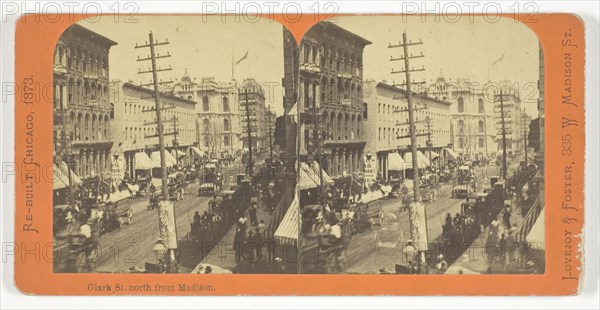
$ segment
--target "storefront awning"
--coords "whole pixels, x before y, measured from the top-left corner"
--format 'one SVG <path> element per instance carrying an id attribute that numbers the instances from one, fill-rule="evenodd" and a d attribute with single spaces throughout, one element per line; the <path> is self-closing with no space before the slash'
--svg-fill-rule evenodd
<path id="1" fill-rule="evenodd" d="M 172 150 L 171 153 L 172 156 L 179 158 L 185 157 L 186 155 L 187 154 L 179 150 Z"/>
<path id="2" fill-rule="evenodd" d="M 426 156 L 420 151 L 417 151 L 418 168 L 422 169 L 430 166 L 430 163 Z M 404 156 L 405 168 L 411 169 L 413 168 L 412 161 L 412 154 L 411 152 L 407 152 Z"/>
<path id="3" fill-rule="evenodd" d="M 426 150 L 425 155 L 427 155 L 428 160 L 430 158 L 431 160 L 435 160 L 435 159 L 440 157 L 439 154 L 433 151 L 427 151 Z"/>
<path id="4" fill-rule="evenodd" d="M 529 233 L 526 238 L 526 240 L 532 248 L 540 250 L 545 250 L 545 213 L 543 209 L 539 214 L 538 218 L 532 227 Z"/>
<path id="5" fill-rule="evenodd" d="M 400 154 L 396 152 L 393 152 L 388 154 L 388 170 L 399 171 L 400 171 L 405 169 L 405 163 Z"/>
<path id="6" fill-rule="evenodd" d="M 137 152 L 139 153 L 135 153 L 134 160 L 134 168 L 137 170 L 148 170 L 153 168 L 154 164 L 152 160 L 145 152 Z M 160 157 L 159 159 L 159 164 L 160 162 Z"/>
<path id="7" fill-rule="evenodd" d="M 297 195 L 286 212 L 282 220 L 274 234 L 276 241 L 282 245 L 294 245 L 298 242 L 299 228 L 299 200 Z"/>
<path id="8" fill-rule="evenodd" d="M 202 157 L 206 154 L 198 148 L 196 147 L 191 147 L 191 149 L 195 157 Z"/>
<path id="9" fill-rule="evenodd" d="M 446 152 L 448 160 L 455 161 L 457 160 L 459 156 L 458 155 L 456 152 L 451 149 L 447 148 L 444 148 L 444 149 Z"/>
<path id="10" fill-rule="evenodd" d="M 53 190 L 67 188 L 69 184 L 69 171 L 68 167 L 64 161 L 58 165 L 57 164 L 53 165 Z M 81 185 L 83 182 L 77 175 L 71 171 L 71 185 Z"/>
<path id="11" fill-rule="evenodd" d="M 303 190 L 315 188 L 320 186 L 321 182 L 319 172 L 320 166 L 315 162 L 310 166 L 306 163 L 300 163 L 299 171 L 300 179 L 298 186 L 299 190 Z M 323 181 L 323 185 L 330 185 L 334 183 L 333 179 L 322 169 Z"/>
<path id="12" fill-rule="evenodd" d="M 160 168 L 161 166 L 161 160 L 160 153 L 159 151 L 155 151 L 150 155 L 153 165 L 154 168 Z M 165 151 L 165 161 L 166 167 L 171 167 L 175 165 L 176 161 L 170 153 Z"/>

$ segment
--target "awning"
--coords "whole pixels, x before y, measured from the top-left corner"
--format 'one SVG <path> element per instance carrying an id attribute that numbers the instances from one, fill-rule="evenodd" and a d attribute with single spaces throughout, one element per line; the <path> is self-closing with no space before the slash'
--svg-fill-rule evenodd
<path id="1" fill-rule="evenodd" d="M 135 153 L 134 160 L 134 168 L 137 170 L 148 170 L 153 168 L 154 164 L 152 160 L 145 152 L 137 152 L 139 153 Z M 160 158 L 159 160 L 159 167 L 160 165 Z"/>
<path id="2" fill-rule="evenodd" d="M 430 157 L 432 161 L 433 160 L 440 157 L 436 152 L 432 151 L 426 151 L 425 154 L 426 155 L 427 155 L 428 160 Z"/>
<path id="3" fill-rule="evenodd" d="M 298 186 L 300 190 L 310 189 L 318 187 L 321 184 L 319 172 L 320 168 L 317 162 L 313 162 L 312 167 L 305 163 L 300 163 L 299 172 L 300 170 L 300 180 Z M 334 183 L 333 179 L 323 170 L 321 168 L 323 179 L 323 185 L 329 185 Z"/>
<path id="4" fill-rule="evenodd" d="M 404 161 L 400 155 L 400 154 L 396 152 L 393 152 L 388 154 L 388 170 L 391 170 L 400 171 L 405 169 Z"/>
<path id="5" fill-rule="evenodd" d="M 171 153 L 172 156 L 179 158 L 185 157 L 186 155 L 187 154 L 179 150 L 172 150 Z"/>
<path id="6" fill-rule="evenodd" d="M 526 240 L 532 248 L 540 250 L 545 250 L 545 213 L 543 209 L 539 214 L 538 218 L 532 227 L 529 233 L 526 238 Z"/>
<path id="7" fill-rule="evenodd" d="M 417 151 L 418 167 L 419 168 L 424 168 L 430 166 L 430 163 L 426 156 L 420 151 Z M 407 168 L 411 169 L 413 168 L 412 161 L 412 154 L 411 152 L 407 152 L 404 156 L 404 161 L 405 163 L 404 167 Z"/>
<path id="8" fill-rule="evenodd" d="M 67 188 L 69 183 L 69 174 L 68 176 L 69 171 L 66 163 L 63 162 L 59 165 L 53 165 L 53 190 Z M 71 185 L 81 185 L 82 181 L 76 174 L 71 171 Z"/>
<path id="9" fill-rule="evenodd" d="M 299 228 L 299 200 L 297 194 L 286 212 L 283 218 L 274 234 L 276 241 L 282 245 L 294 245 L 298 242 Z"/>
<path id="10" fill-rule="evenodd" d="M 444 148 L 444 149 L 446 152 L 448 160 L 455 161 L 457 160 L 459 156 L 458 155 L 456 152 L 451 149 L 447 148 Z"/>
<path id="11" fill-rule="evenodd" d="M 80 185 L 83 183 L 80 177 L 78 177 L 71 169 L 71 173 L 72 183 L 75 185 Z M 62 171 L 63 172 L 68 176 L 68 172 L 69 170 L 67 165 L 65 162 L 61 162 L 60 167 Z M 68 182 L 68 178 L 67 179 Z"/>
<path id="12" fill-rule="evenodd" d="M 420 168 L 429 167 L 431 164 L 429 160 L 421 151 L 417 151 L 417 155 L 419 160 L 419 166 Z"/>
<path id="13" fill-rule="evenodd" d="M 202 157 L 206 154 L 205 153 L 196 147 L 191 147 L 192 150 L 194 155 L 197 157 Z"/>
<path id="14" fill-rule="evenodd" d="M 160 151 L 155 151 L 150 155 L 153 165 L 154 168 L 160 168 L 161 166 L 161 162 Z M 176 162 L 170 153 L 165 151 L 165 161 L 166 167 L 170 167 L 174 166 Z"/>

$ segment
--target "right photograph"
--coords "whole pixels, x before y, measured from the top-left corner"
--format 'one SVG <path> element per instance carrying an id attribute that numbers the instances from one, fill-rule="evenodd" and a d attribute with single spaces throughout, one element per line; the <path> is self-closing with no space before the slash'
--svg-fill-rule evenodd
<path id="1" fill-rule="evenodd" d="M 284 58 L 298 61 L 286 61 L 284 76 L 286 100 L 295 101 L 294 114 L 298 116 L 297 167 L 299 206 L 298 273 L 310 274 L 543 274 L 545 270 L 544 163 L 544 70 L 543 54 L 537 36 L 526 26 L 510 18 L 483 16 L 363 16 L 342 17 L 320 22 L 311 28 L 297 45 L 291 33 L 284 29 Z"/>

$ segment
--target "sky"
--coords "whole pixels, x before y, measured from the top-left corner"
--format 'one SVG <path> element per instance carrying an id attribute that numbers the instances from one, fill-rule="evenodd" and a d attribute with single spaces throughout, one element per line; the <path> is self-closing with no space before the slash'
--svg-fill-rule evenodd
<path id="1" fill-rule="evenodd" d="M 423 44 L 410 47 L 411 53 L 417 54 L 424 53 L 425 57 L 412 60 L 411 65 L 415 68 L 425 67 L 426 71 L 412 73 L 412 79 L 431 83 L 441 74 L 448 80 L 455 81 L 464 78 L 477 82 L 509 80 L 519 85 L 522 101 L 529 115 L 537 117 L 538 41 L 534 33 L 524 25 L 508 18 L 502 18 L 495 22 L 489 22 L 480 17 L 464 17 L 456 21 L 428 16 L 424 22 L 421 17 L 379 16 L 335 17 L 334 23 L 372 42 L 365 48 L 363 58 L 365 79 L 401 83 L 404 79 L 402 74 L 391 75 L 391 69 L 400 70 L 402 62 L 389 62 L 390 56 L 398 57 L 402 55 L 402 48 L 388 49 L 388 43 L 398 44 L 405 30 L 411 41 L 422 40 Z M 159 73 L 161 80 L 180 79 L 186 70 L 192 78 L 214 77 L 219 81 L 230 81 L 232 60 L 237 61 L 248 51 L 248 58 L 235 66 L 235 78 L 239 81 L 251 76 L 265 87 L 266 100 L 279 116 L 283 113 L 282 101 L 283 89 L 279 86 L 284 75 L 282 27 L 279 23 L 262 18 L 257 22 L 242 18 L 214 16 L 159 16 L 136 16 L 137 22 L 131 23 L 115 22 L 111 16 L 105 16 L 93 21 L 80 21 L 81 25 L 119 43 L 110 49 L 110 79 L 149 83 L 152 76 L 137 74 L 138 69 L 148 70 L 150 62 L 136 62 L 137 57 L 145 58 L 150 53 L 145 49 L 134 49 L 135 43 L 144 44 L 148 39 L 148 32 L 152 31 L 158 41 L 169 40 L 170 44 L 156 49 L 161 53 L 171 52 L 172 57 L 160 60 L 159 64 L 164 68 L 170 65 L 174 70 Z M 265 86 L 274 83 L 278 86 Z M 500 59 L 494 66 L 490 65 Z"/>
<path id="2" fill-rule="evenodd" d="M 434 16 L 427 16 L 424 23 L 420 16 L 410 17 L 384 16 L 353 16 L 351 17 L 336 17 L 336 24 L 372 42 L 364 50 L 363 60 L 364 68 L 363 79 L 401 83 L 405 81 L 404 74 L 390 74 L 391 69 L 398 70 L 403 68 L 403 61 L 390 62 L 390 55 L 399 58 L 403 53 L 402 48 L 388 48 L 388 44 L 397 45 L 402 39 L 402 34 L 405 30 L 410 41 L 417 42 L 421 40 L 424 44 L 411 46 L 408 52 L 416 55 L 422 52 L 426 57 L 411 60 L 411 66 L 416 69 L 424 66 L 426 71 L 411 73 L 411 80 L 433 82 L 442 73 L 447 81 L 465 78 L 475 82 L 484 83 L 489 80 L 494 81 L 509 80 L 519 85 L 523 105 L 530 116 L 537 117 L 537 99 L 539 95 L 537 88 L 539 64 L 538 40 L 535 34 L 526 26 L 509 18 L 502 18 L 495 23 L 487 22 L 481 17 L 474 16 L 472 23 L 467 16 L 456 22 L 440 18 L 437 22 Z M 501 58 L 494 66 L 490 65 Z"/>
<path id="3" fill-rule="evenodd" d="M 131 23 L 115 22 L 112 16 L 104 16 L 94 20 L 82 20 L 79 24 L 118 43 L 109 50 L 110 80 L 118 79 L 125 82 L 131 80 L 136 84 L 151 82 L 151 74 L 137 74 L 138 70 L 147 71 L 151 65 L 149 61 L 137 62 L 137 57 L 146 58 L 149 54 L 149 49 L 134 49 L 136 43 L 143 46 L 148 40 L 148 33 L 152 30 L 155 40 L 162 42 L 168 38 L 169 45 L 156 47 L 156 51 L 162 55 L 168 51 L 172 57 L 158 60 L 157 64 L 164 68 L 171 66 L 173 70 L 159 73 L 159 78 L 164 81 L 180 79 L 187 68 L 189 76 L 200 81 L 202 77 L 215 77 L 217 81 L 227 82 L 231 81 L 232 52 L 235 63 L 248 51 L 248 58 L 234 67 L 235 79 L 239 82 L 248 77 L 254 77 L 265 89 L 266 104 L 271 106 L 278 116 L 283 114 L 281 81 L 284 75 L 283 56 L 283 27 L 277 22 L 261 19 L 257 22 L 247 19 L 236 20 L 230 16 L 223 22 L 221 17 L 199 16 L 135 16 L 138 22 Z M 274 83 L 278 86 L 270 86 Z"/>

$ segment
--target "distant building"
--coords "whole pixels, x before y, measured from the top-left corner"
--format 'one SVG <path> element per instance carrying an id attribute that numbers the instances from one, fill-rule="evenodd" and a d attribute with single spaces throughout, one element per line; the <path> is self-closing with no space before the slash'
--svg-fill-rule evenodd
<path id="1" fill-rule="evenodd" d="M 368 160 L 374 161 L 376 171 L 379 176 L 388 180 L 391 176 L 390 171 L 401 171 L 412 168 L 412 162 L 406 164 L 402 158 L 406 158 L 405 154 L 411 152 L 408 112 L 408 104 L 405 90 L 385 83 L 370 80 L 363 83 L 364 87 L 364 138 L 366 142 L 365 151 Z M 429 166 L 440 166 L 446 161 L 447 149 L 452 146 L 451 135 L 451 103 L 446 101 L 423 94 L 416 94 L 412 97 L 415 110 L 415 115 L 417 139 L 417 149 L 430 161 Z"/>
<path id="2" fill-rule="evenodd" d="M 246 78 L 242 83 L 239 90 L 239 113 L 241 121 L 241 137 L 243 148 L 249 148 L 248 132 L 250 131 L 251 135 L 252 148 L 258 150 L 266 150 L 269 146 L 267 112 L 265 105 L 265 97 L 263 88 L 259 85 L 255 79 L 251 78 Z"/>
<path id="3" fill-rule="evenodd" d="M 111 139 L 114 143 L 112 152 L 113 160 L 117 161 L 125 168 L 124 173 L 133 177 L 138 175 L 139 170 L 149 170 L 148 165 L 152 165 L 151 169 L 160 167 L 159 157 L 151 158 L 153 153 L 159 151 L 157 123 L 155 108 L 154 91 L 131 83 L 124 83 L 114 80 L 111 84 L 111 102 L 114 106 L 114 118 L 111 123 Z M 160 93 L 160 101 L 166 109 L 161 110 L 163 123 L 165 148 L 171 155 L 167 162 L 167 166 L 192 162 L 193 158 L 199 155 L 195 149 L 196 135 L 196 114 L 195 110 L 196 102 L 192 100 L 181 98 L 169 93 Z"/>
<path id="4" fill-rule="evenodd" d="M 199 83 L 194 79 L 192 80 L 186 71 L 182 79 L 173 85 L 173 92 L 176 96 L 191 100 L 198 102 L 196 107 L 197 121 L 198 123 L 196 140 L 199 148 L 214 157 L 221 157 L 227 154 L 234 154 L 240 150 L 242 145 L 240 140 L 242 136 L 240 113 L 238 103 L 238 90 L 236 81 L 232 81 L 228 83 L 218 82 L 212 77 L 203 77 Z"/>
<path id="5" fill-rule="evenodd" d="M 95 176 L 110 178 L 111 161 L 111 148 L 113 143 L 109 138 L 111 134 L 109 124 L 113 111 L 109 98 L 109 49 L 118 43 L 76 24 L 65 30 L 58 40 L 55 50 L 53 67 L 54 81 L 54 155 L 56 163 L 65 161 L 67 151 L 70 158 L 69 166 L 74 173 L 84 180 Z"/>
<path id="6" fill-rule="evenodd" d="M 452 108 L 450 112 L 452 116 L 452 139 L 453 149 L 460 154 L 473 156 L 477 154 L 492 154 L 497 151 L 495 122 L 494 103 L 493 94 L 487 94 L 484 90 L 483 85 L 476 84 L 464 79 L 459 79 L 455 82 L 446 80 L 442 75 L 427 89 L 428 95 L 440 100 L 448 101 L 452 103 Z"/>
<path id="7" fill-rule="evenodd" d="M 498 152 L 503 152 L 503 127 L 506 132 L 506 147 L 508 155 L 521 154 L 525 149 L 527 140 L 525 134 L 526 128 L 524 124 L 529 124 L 530 119 L 525 113 L 521 105 L 521 101 L 518 90 L 512 87 L 511 81 L 503 81 L 499 84 L 503 95 L 502 107 L 499 99 L 496 100 L 494 107 L 495 114 L 496 136 L 497 148 Z M 502 117 L 502 111 L 503 109 L 504 119 Z"/>
<path id="8" fill-rule="evenodd" d="M 339 181 L 352 175 L 356 179 L 361 178 L 364 167 L 364 149 L 366 142 L 363 136 L 363 49 L 371 42 L 330 22 L 320 22 L 311 28 L 304 36 L 297 51 L 292 53 L 298 55 L 299 81 L 291 80 L 298 86 L 297 101 L 297 110 L 299 117 L 299 152 L 301 162 L 317 157 L 320 142 L 320 152 L 322 165 L 330 176 Z M 295 66 L 285 66 L 286 76 Z M 292 34 L 284 32 L 284 39 Z M 318 133 L 316 124 L 319 123 Z"/>

